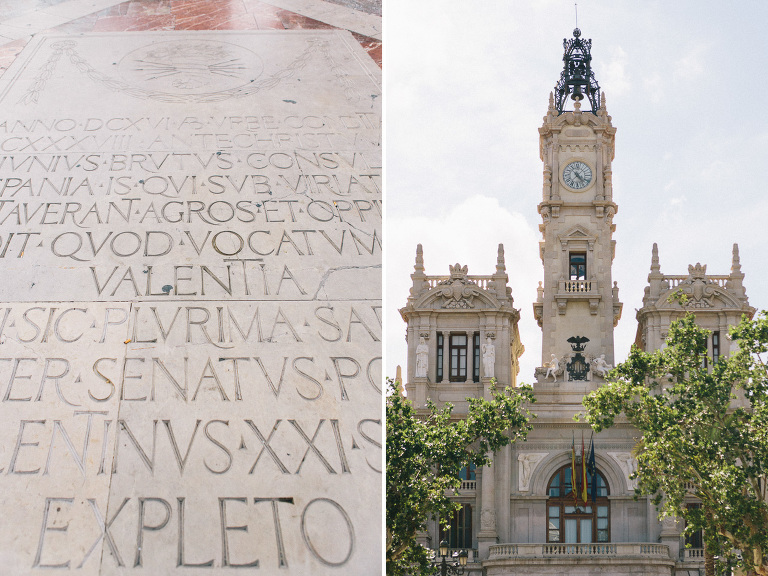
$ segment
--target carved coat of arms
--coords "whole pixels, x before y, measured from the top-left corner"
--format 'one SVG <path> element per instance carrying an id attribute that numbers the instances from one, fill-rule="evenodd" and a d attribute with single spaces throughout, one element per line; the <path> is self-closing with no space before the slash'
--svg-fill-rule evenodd
<path id="1" fill-rule="evenodd" d="M 441 295 L 443 298 L 443 308 L 465 309 L 474 307 L 473 300 L 479 293 L 479 287 L 467 278 L 468 269 L 467 265 L 461 266 L 458 263 L 453 266 L 449 266 L 450 274 L 450 279 L 441 281 L 438 286 L 441 286 Z"/>

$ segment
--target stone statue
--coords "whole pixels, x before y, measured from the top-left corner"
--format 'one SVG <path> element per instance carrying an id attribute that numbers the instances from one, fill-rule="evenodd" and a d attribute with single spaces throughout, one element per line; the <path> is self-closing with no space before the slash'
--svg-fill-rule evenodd
<path id="1" fill-rule="evenodd" d="M 486 339 L 486 343 L 482 345 L 483 361 L 483 369 L 485 377 L 494 377 L 495 361 L 495 348 L 489 336 Z"/>
<path id="2" fill-rule="evenodd" d="M 420 337 L 419 344 L 416 349 L 416 365 L 415 378 L 427 378 L 429 348 L 425 341 L 425 337 Z"/>
<path id="3" fill-rule="evenodd" d="M 521 492 L 530 490 L 530 484 L 532 477 L 532 473 L 539 463 L 548 453 L 524 453 L 518 455 L 519 467 L 519 474 L 518 478 L 519 482 L 519 489 Z"/>
<path id="4" fill-rule="evenodd" d="M 634 490 L 638 482 L 638 478 L 630 478 L 637 470 L 636 465 L 636 461 L 629 452 L 608 452 L 608 455 L 616 461 L 619 465 L 626 478 L 627 484 L 629 490 Z"/>
<path id="5" fill-rule="evenodd" d="M 601 354 L 599 358 L 595 358 L 592 364 L 592 369 L 601 376 L 605 377 L 612 368 L 612 366 L 606 362 L 605 358 L 605 354 Z"/>
<path id="6" fill-rule="evenodd" d="M 559 370 L 559 362 L 555 354 L 551 354 L 551 360 L 546 366 L 548 367 L 547 372 L 545 376 L 545 381 L 551 374 L 555 383 L 557 381 L 557 374 Z"/>

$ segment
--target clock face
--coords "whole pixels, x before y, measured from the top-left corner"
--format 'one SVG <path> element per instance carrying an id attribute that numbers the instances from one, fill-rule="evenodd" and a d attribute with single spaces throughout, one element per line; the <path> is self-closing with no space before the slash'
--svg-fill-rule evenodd
<path id="1" fill-rule="evenodd" d="M 587 164 L 581 161 L 575 161 L 568 164 L 563 171 L 563 179 L 567 186 L 576 190 L 581 190 L 587 187 L 592 182 L 592 170 Z"/>

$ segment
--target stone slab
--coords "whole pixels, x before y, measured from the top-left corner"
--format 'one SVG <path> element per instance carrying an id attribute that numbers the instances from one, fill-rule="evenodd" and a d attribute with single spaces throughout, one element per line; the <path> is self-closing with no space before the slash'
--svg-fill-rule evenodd
<path id="1" fill-rule="evenodd" d="M 236 569 L 286 574 L 375 574 L 381 571 L 381 186 L 380 71 L 347 31 L 125 33 L 35 37 L 0 81 L 0 480 L 0 564 L 12 574 L 42 574 L 58 568 L 80 574 L 224 574 Z"/>

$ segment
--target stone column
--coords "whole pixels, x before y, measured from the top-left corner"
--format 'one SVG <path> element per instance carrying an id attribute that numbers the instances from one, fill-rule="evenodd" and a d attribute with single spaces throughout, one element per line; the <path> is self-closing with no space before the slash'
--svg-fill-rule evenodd
<path id="1" fill-rule="evenodd" d="M 429 366 L 432 354 L 428 354 L 427 376 L 419 377 L 416 376 L 416 366 L 417 358 L 416 349 L 423 334 L 430 335 L 417 324 L 412 331 L 409 325 L 409 362 L 412 361 L 412 364 L 409 363 L 409 375 L 413 375 L 411 382 L 415 389 L 413 400 L 415 406 L 420 408 L 426 405 L 429 395 L 428 384 Z M 425 341 L 429 344 L 428 340 Z"/>
<path id="2" fill-rule="evenodd" d="M 659 538 L 659 543 L 669 546 L 670 557 L 674 560 L 680 560 L 680 554 L 681 534 L 682 530 L 681 523 L 677 518 L 671 517 L 665 517 L 661 522 L 661 530 Z"/>
<path id="3" fill-rule="evenodd" d="M 495 505 L 495 481 L 494 474 L 495 468 L 491 466 L 484 466 L 482 469 L 481 492 L 480 528 L 478 532 L 478 553 L 481 560 L 489 558 L 489 550 L 490 546 L 495 545 L 497 541 Z M 489 453 L 488 455 L 491 459 L 494 455 Z"/>
<path id="4" fill-rule="evenodd" d="M 430 381 L 430 382 L 437 383 L 437 331 L 433 321 L 431 321 L 429 331 L 429 339 L 427 342 L 430 348 L 428 371 L 427 371 Z"/>
<path id="5" fill-rule="evenodd" d="M 428 531 L 417 531 L 416 538 L 416 543 L 420 544 L 426 548 L 433 548 L 432 543 L 432 539 Z"/>
<path id="6" fill-rule="evenodd" d="M 510 501 L 512 484 L 511 475 L 511 459 L 512 449 L 511 445 L 507 445 L 498 452 L 496 456 L 496 466 L 498 466 L 499 479 L 498 488 L 495 492 L 496 500 L 496 508 L 499 512 L 497 518 L 497 533 L 502 542 L 511 542 L 511 536 L 509 532 L 510 522 Z"/>
<path id="7" fill-rule="evenodd" d="M 481 345 L 489 336 L 496 348 L 496 357 L 495 376 L 501 389 L 511 382 L 506 365 L 506 356 L 509 352 L 509 348 L 503 344 L 504 336 L 504 331 L 499 331 L 499 326 L 494 324 L 489 327 L 485 333 L 481 334 Z M 483 385 L 483 396 L 486 400 L 490 400 L 491 396 L 491 378 L 484 373 L 481 373 L 481 381 Z M 499 363 L 497 360 L 504 357 L 505 362 Z M 498 334 L 502 338 L 497 338 Z"/>

